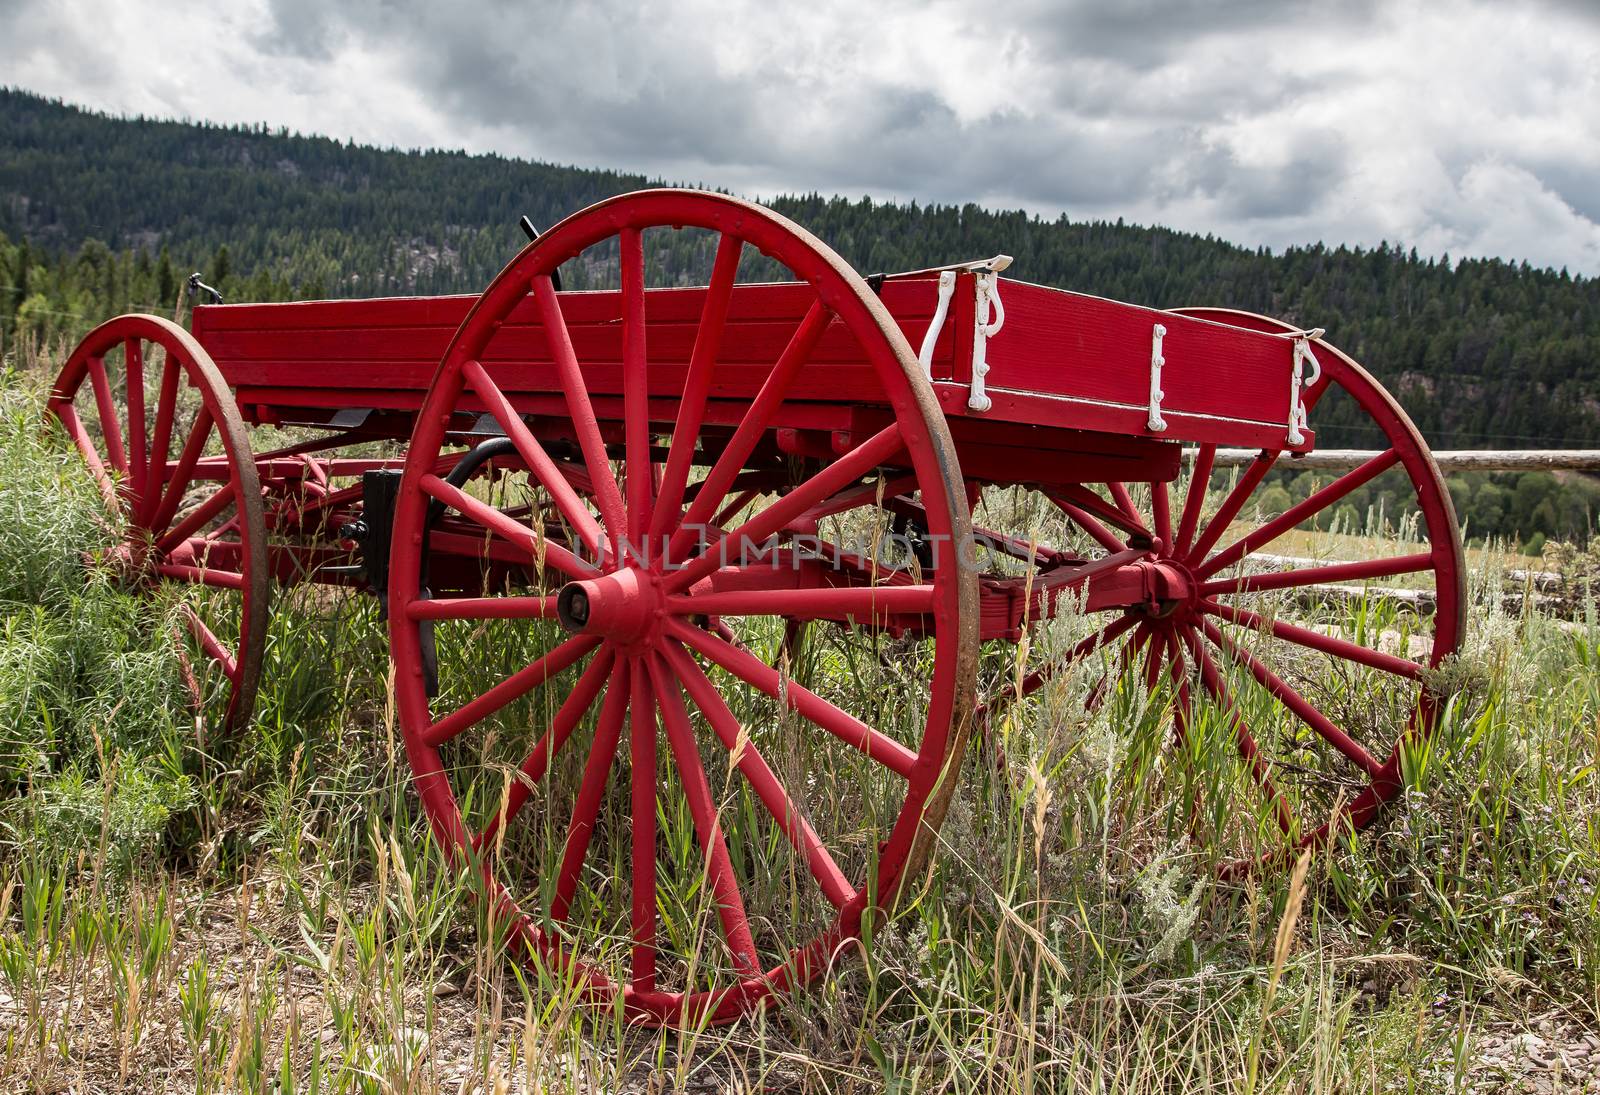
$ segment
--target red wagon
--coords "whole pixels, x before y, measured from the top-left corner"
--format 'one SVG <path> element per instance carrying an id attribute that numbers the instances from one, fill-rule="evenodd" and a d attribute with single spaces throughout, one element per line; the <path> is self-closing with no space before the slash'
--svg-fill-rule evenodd
<path id="1" fill-rule="evenodd" d="M 1437 701 L 1427 672 L 1459 645 L 1463 608 L 1461 544 L 1449 497 L 1419 432 L 1373 377 L 1311 330 L 1225 309 L 1154 310 L 1002 279 L 1003 259 L 863 280 L 818 239 L 771 211 L 717 194 L 658 189 L 600 202 L 536 237 L 479 296 L 199 306 L 190 332 L 154 316 L 124 315 L 92 331 L 65 365 L 50 403 L 128 528 L 115 561 L 128 582 L 177 591 L 195 681 L 237 726 L 249 719 L 262 665 L 271 587 L 293 581 L 356 585 L 386 598 L 396 710 L 423 807 L 453 859 L 478 871 L 524 955 L 643 1021 L 729 1020 L 820 974 L 928 862 L 972 726 L 996 717 L 991 696 L 1024 697 L 1085 670 L 1091 707 L 1138 684 L 1160 699 L 1170 748 L 1147 761 L 1175 791 L 1166 829 L 1127 837 L 1156 843 L 1204 827 L 1235 871 L 1366 822 L 1398 791 L 1401 743 L 1432 728 Z M 1285 509 L 1257 504 L 1272 471 L 1313 448 L 1319 407 L 1341 400 L 1388 439 L 1381 455 Z M 1360 561 L 1323 563 L 1266 551 L 1382 475 L 1412 519 L 1366 529 Z M 1362 612 L 1280 614 L 1281 597 L 1373 588 L 1398 575 L 1433 586 L 1431 613 L 1394 613 L 1381 596 L 1358 598 Z M 1185 760 L 1222 739 L 1239 778 L 1203 789 L 1185 781 Z M 708 285 L 666 285 L 662 255 L 709 259 Z M 1260 450 L 1230 483 L 1212 483 L 1219 445 Z M 559 267 L 573 280 L 615 275 L 618 289 L 561 291 Z M 1033 635 L 1026 675 L 996 649 Z M 785 281 L 740 278 L 778 266 Z"/>

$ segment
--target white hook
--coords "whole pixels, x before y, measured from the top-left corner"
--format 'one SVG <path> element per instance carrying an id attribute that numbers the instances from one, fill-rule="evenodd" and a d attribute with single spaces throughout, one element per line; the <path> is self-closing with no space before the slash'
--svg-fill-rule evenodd
<path id="1" fill-rule="evenodd" d="M 1287 428 L 1287 442 L 1292 445 L 1302 445 L 1306 439 L 1302 431 L 1308 426 L 1308 412 L 1302 400 L 1302 389 L 1315 385 L 1321 378 L 1322 370 L 1319 362 L 1310 348 L 1310 338 L 1321 334 L 1320 330 L 1302 335 L 1294 339 L 1294 355 L 1291 382 L 1291 395 Z M 1307 363 L 1310 367 L 1310 377 L 1304 376 Z"/>
<path id="2" fill-rule="evenodd" d="M 927 378 L 932 381 L 932 359 L 939 332 L 945 324 L 956 283 L 956 271 L 948 270 L 940 273 L 937 286 L 938 296 L 936 310 L 921 345 L 918 357 Z"/>

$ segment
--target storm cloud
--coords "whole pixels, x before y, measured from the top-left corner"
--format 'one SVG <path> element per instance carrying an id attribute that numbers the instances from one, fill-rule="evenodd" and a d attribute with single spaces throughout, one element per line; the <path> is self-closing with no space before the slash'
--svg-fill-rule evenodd
<path id="1" fill-rule="evenodd" d="M 0 0 L 0 81 L 113 112 L 267 124 L 397 147 L 440 146 L 627 170 L 759 196 L 806 191 L 1026 208 L 1042 214 L 1159 223 L 1271 248 L 1315 241 L 1369 245 L 1385 240 L 1430 254 L 1493 255 L 1600 275 L 1600 17 L 1572 0 L 1514 6 L 1458 0 L 1429 3 L 1130 0 L 1126 3 L 847 3 L 823 0 L 786 8 L 762 3 L 484 3 L 469 10 L 420 0 L 262 0 L 221 6 Z"/>

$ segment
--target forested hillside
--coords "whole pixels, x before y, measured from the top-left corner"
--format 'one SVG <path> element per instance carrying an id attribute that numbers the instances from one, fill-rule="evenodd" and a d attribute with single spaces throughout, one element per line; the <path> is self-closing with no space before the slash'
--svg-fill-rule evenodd
<path id="1" fill-rule="evenodd" d="M 180 276 L 199 268 L 233 300 L 479 290 L 523 242 L 516 220 L 525 213 L 542 226 L 601 197 L 650 184 L 644 177 L 452 152 L 383 150 L 272 130 L 106 117 L 18 91 L 0 89 L 0 338 L 71 336 L 104 316 L 135 308 L 168 312 Z M 896 205 L 810 195 L 769 202 L 824 238 L 864 272 L 903 269 L 1003 252 L 1015 255 L 1014 277 L 1159 306 L 1220 303 L 1328 329 L 1328 337 L 1367 365 L 1397 394 L 1436 447 L 1575 447 L 1600 445 L 1600 281 L 1496 260 L 1438 261 L 1385 245 L 1373 250 L 1315 245 L 1275 254 L 1172 230 L 949 206 Z M 1324 444 L 1358 446 L 1376 441 L 1349 420 L 1317 423 Z M 673 277 L 700 277 L 695 255 L 656 256 Z"/>

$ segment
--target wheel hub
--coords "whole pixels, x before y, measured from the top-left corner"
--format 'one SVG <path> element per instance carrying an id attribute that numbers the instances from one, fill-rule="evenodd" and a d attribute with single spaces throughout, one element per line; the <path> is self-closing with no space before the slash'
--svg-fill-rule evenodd
<path id="1" fill-rule="evenodd" d="M 557 617 L 571 633 L 594 635 L 608 639 L 624 650 L 640 650 L 652 645 L 665 619 L 665 597 L 658 579 L 639 568 L 629 566 L 598 578 L 571 581 L 557 595 Z"/>
<path id="2" fill-rule="evenodd" d="M 1140 607 L 1140 611 L 1151 618 L 1165 620 L 1177 620 L 1193 615 L 1199 600 L 1199 583 L 1188 566 L 1175 558 L 1161 557 L 1150 563 L 1157 576 L 1152 584 L 1156 592 L 1154 600 L 1146 600 Z"/>
<path id="3" fill-rule="evenodd" d="M 1174 558 L 1158 557 L 1139 560 L 1096 576 L 1090 580 L 1087 607 L 1092 610 L 1122 609 L 1158 619 L 1166 619 L 1192 611 L 1199 599 L 1199 585 L 1188 566 Z"/>
<path id="4" fill-rule="evenodd" d="M 137 535 L 128 537 L 110 549 L 105 560 L 106 567 L 120 586 L 130 591 L 139 589 L 151 583 L 155 578 L 154 568 L 159 559 L 147 539 Z"/>

